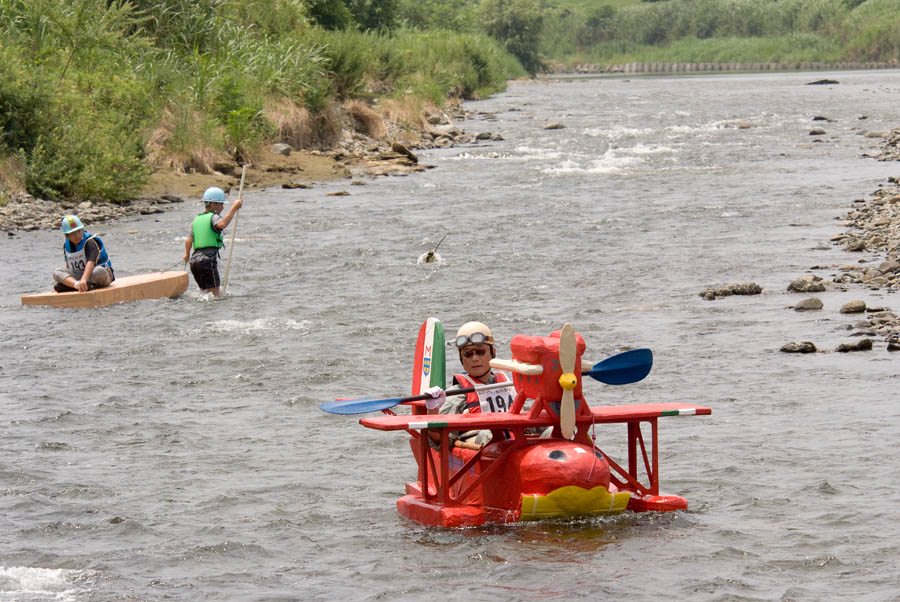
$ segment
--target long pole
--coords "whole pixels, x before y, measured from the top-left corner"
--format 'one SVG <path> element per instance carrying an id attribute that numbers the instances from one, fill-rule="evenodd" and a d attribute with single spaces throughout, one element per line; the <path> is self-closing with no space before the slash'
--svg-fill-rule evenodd
<path id="1" fill-rule="evenodd" d="M 225 297 L 228 281 L 232 256 L 235 244 L 235 238 L 237 229 L 239 210 L 235 214 L 231 240 L 229 250 L 225 274 L 222 289 L 222 296 Z M 242 194 L 244 183 L 246 164 L 243 164 L 238 196 L 238 199 L 242 199 Z"/>

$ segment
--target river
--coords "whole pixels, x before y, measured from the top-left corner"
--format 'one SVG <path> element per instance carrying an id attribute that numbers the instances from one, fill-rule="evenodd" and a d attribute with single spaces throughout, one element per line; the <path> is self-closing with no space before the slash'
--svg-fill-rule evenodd
<path id="1" fill-rule="evenodd" d="M 491 99 L 467 103 L 466 131 L 499 134 L 504 139 L 419 153 L 435 169 L 405 177 L 333 181 L 309 189 L 250 191 L 241 210 L 226 300 L 210 301 L 192 286 L 185 296 L 82 311 L 20 306 L 20 293 L 45 289 L 61 257 L 59 232 L 23 232 L 0 240 L 0 354 L 0 601 L 421 600 L 434 595 L 455 600 L 677 599 L 682 600 L 900 600 L 900 532 L 896 448 L 900 427 L 897 360 L 879 339 L 869 353 L 832 353 L 858 319 L 837 312 L 850 299 L 900 310 L 895 296 L 862 288 L 822 292 L 823 311 L 799 313 L 789 308 L 806 296 L 786 292 L 790 281 L 812 271 L 830 281 L 836 267 L 860 259 L 830 244 L 853 200 L 870 194 L 900 167 L 861 156 L 878 151 L 878 140 L 863 134 L 895 128 L 900 84 L 896 70 L 662 77 L 602 77 L 516 83 Z M 502 358 L 515 334 L 547 334 L 570 321 L 587 342 L 586 358 L 596 362 L 627 347 L 651 347 L 655 366 L 645 381 L 621 387 L 585 383 L 590 404 L 684 401 L 712 407 L 712 416 L 661 419 L 661 489 L 689 499 L 686 512 L 450 530 L 422 527 L 399 516 L 394 503 L 416 471 L 405 435 L 365 430 L 354 418 L 324 414 L 317 404 L 339 397 L 395 397 L 408 394 L 416 329 L 428 316 L 440 317 L 451 336 L 462 322 L 477 319 L 492 325 Z M 163 214 L 87 226 L 104 237 L 119 275 L 164 269 L 180 259 L 188 223 L 201 206 L 191 200 Z M 762 295 L 703 300 L 702 289 L 752 281 L 764 287 Z M 615 458 L 625 439 L 624 426 L 597 427 L 600 444 Z M 812 340 L 823 353 L 791 356 L 778 351 L 787 342 Z M 445 235 L 437 265 L 416 262 Z M 805 85 L 827 77 L 840 84 Z M 450 351 L 448 372 L 459 367 Z"/>

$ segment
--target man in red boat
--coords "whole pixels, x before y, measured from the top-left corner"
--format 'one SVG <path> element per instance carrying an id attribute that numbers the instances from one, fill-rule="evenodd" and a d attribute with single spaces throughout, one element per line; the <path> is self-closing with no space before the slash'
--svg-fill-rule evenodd
<path id="1" fill-rule="evenodd" d="M 85 232 L 82 221 L 75 215 L 65 215 L 61 221 L 61 229 L 66 239 L 63 246 L 66 263 L 66 267 L 55 270 L 53 277 L 55 281 L 54 290 L 58 292 L 86 291 L 109 286 L 115 277 L 107 251 L 102 241 L 98 236 Z"/>
<path id="2" fill-rule="evenodd" d="M 459 396 L 448 399 L 440 387 L 433 387 L 425 392 L 432 395 L 432 399 L 425 402 L 429 414 L 451 414 L 499 412 L 507 412 L 517 395 L 511 381 L 503 372 L 492 372 L 489 361 L 496 356 L 493 335 L 488 326 L 480 322 L 472 321 L 461 326 L 456 335 L 455 342 L 465 374 L 454 374 L 453 384 L 462 388 L 469 388 L 484 384 L 491 384 L 501 382 L 510 382 L 510 387 L 468 393 L 465 397 Z M 492 435 L 490 430 L 475 430 L 471 431 L 450 433 L 450 437 L 457 447 L 479 449 L 491 440 Z M 432 440 L 439 441 L 439 434 L 429 433 Z"/>

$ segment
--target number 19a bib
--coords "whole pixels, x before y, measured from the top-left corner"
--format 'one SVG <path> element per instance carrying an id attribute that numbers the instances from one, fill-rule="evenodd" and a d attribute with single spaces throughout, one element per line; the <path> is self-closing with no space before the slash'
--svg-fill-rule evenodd
<path id="1" fill-rule="evenodd" d="M 513 404 L 516 395 L 514 386 L 510 382 L 510 386 L 491 390 L 483 390 L 477 392 L 482 413 L 507 412 Z"/>

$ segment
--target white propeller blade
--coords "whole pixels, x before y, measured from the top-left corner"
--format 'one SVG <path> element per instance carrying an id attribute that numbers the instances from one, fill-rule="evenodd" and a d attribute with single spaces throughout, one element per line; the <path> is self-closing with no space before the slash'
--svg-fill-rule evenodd
<path id="1" fill-rule="evenodd" d="M 575 426 L 575 416 L 574 389 L 577 385 L 577 378 L 574 373 L 577 354 L 575 332 L 571 324 L 567 323 L 563 326 L 560 335 L 559 352 L 560 366 L 563 373 L 558 380 L 563 390 L 560 408 L 560 425 L 562 436 L 566 439 L 571 439 L 574 434 Z"/>

